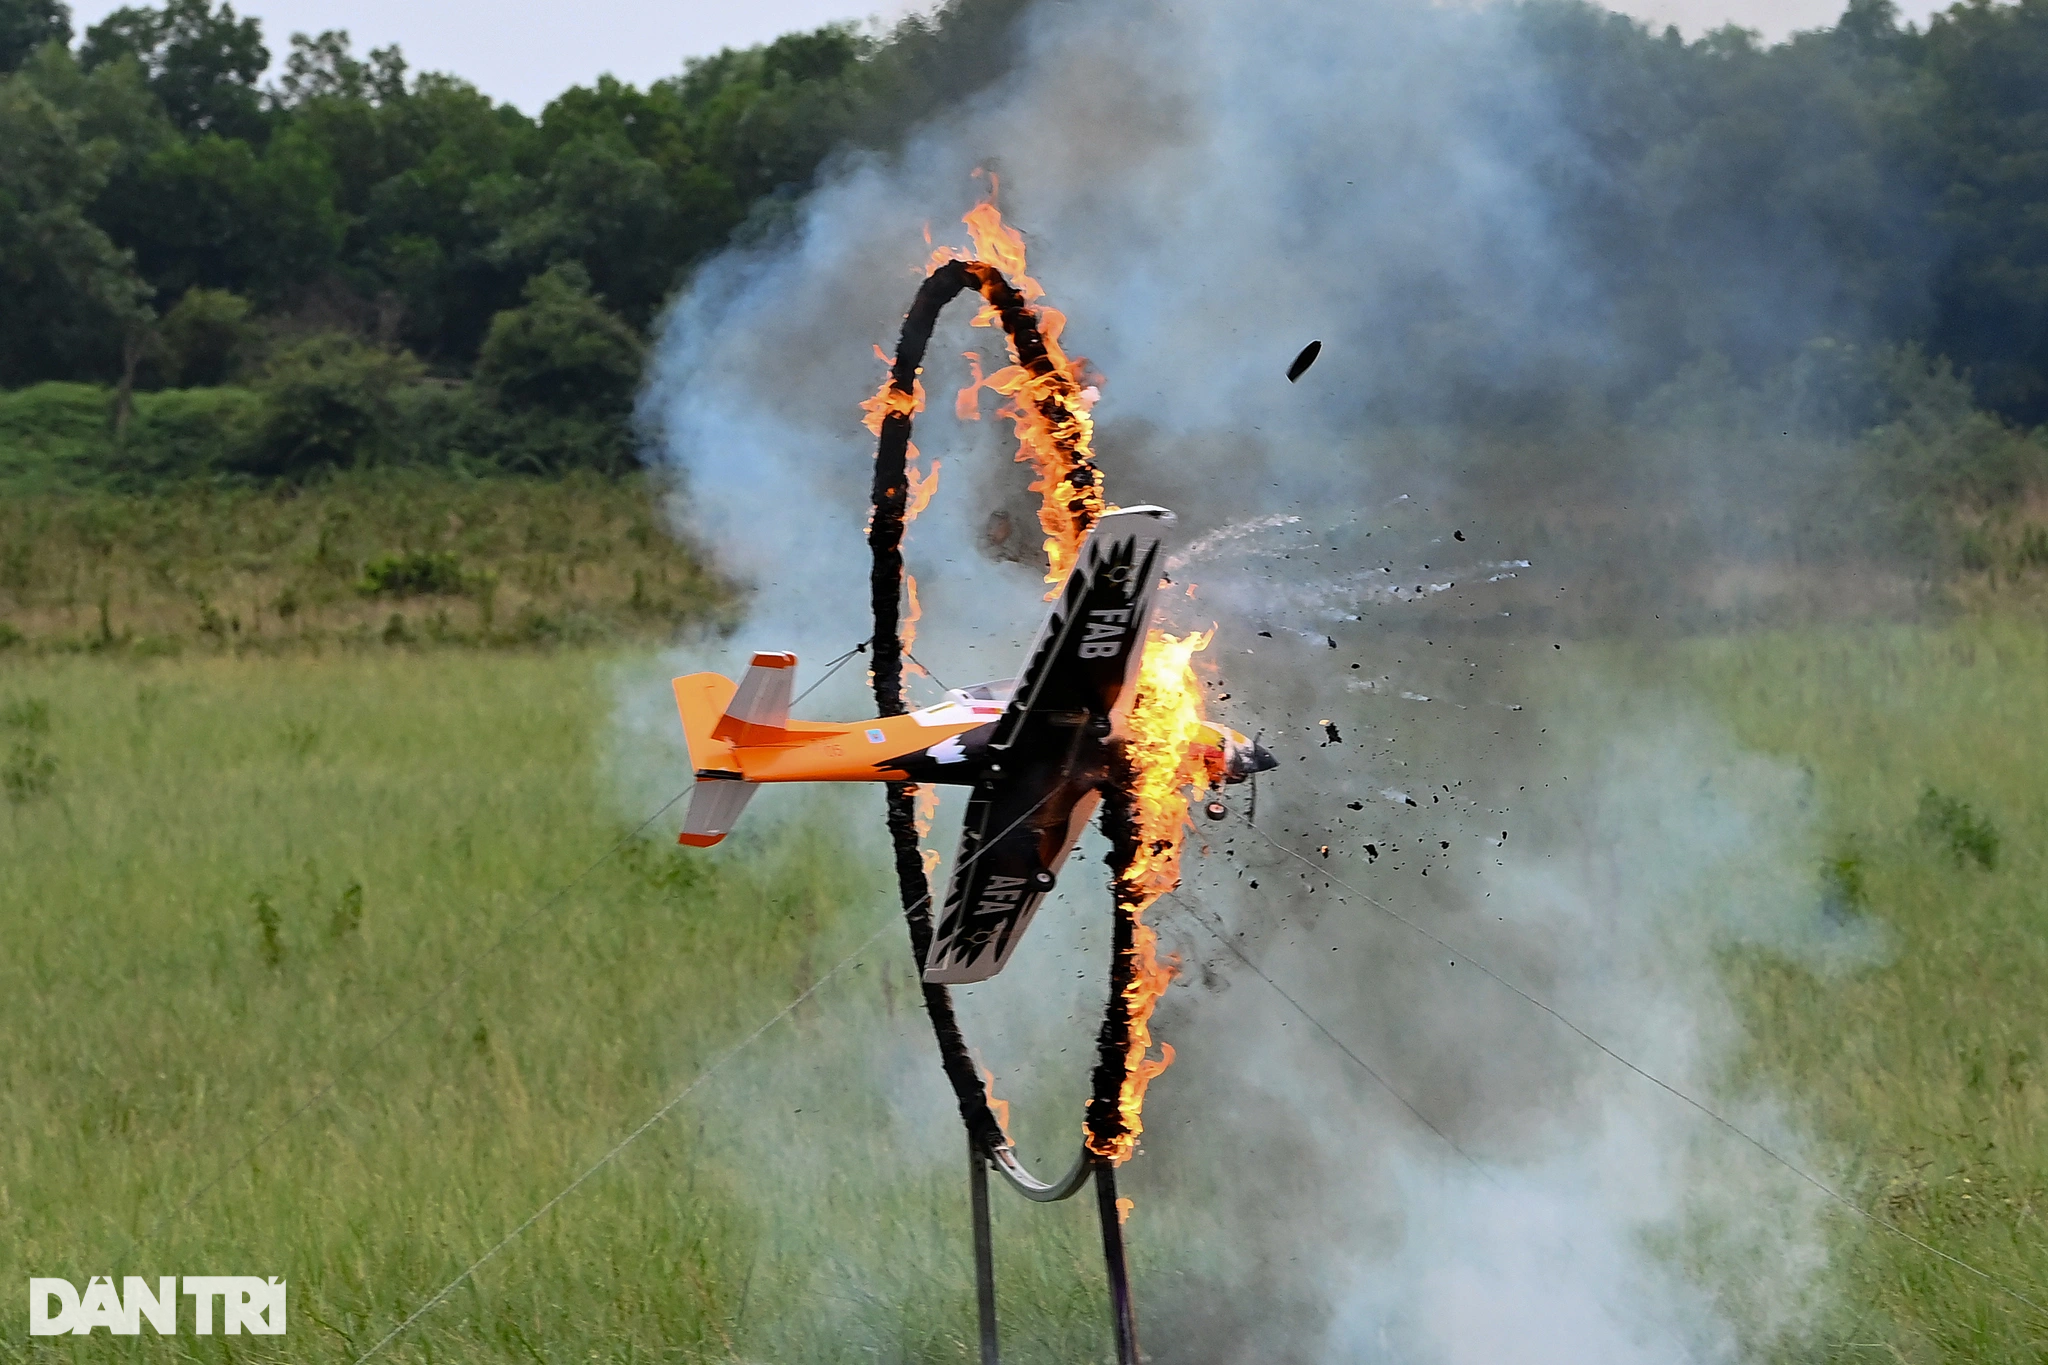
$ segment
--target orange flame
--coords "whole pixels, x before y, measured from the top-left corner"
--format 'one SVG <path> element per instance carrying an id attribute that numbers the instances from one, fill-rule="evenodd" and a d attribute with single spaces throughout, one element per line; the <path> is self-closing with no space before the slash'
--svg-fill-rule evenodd
<path id="1" fill-rule="evenodd" d="M 1202 731 L 1201 690 L 1190 660 L 1213 639 L 1214 630 L 1181 636 L 1151 631 L 1131 709 L 1124 720 L 1126 756 L 1137 776 L 1132 798 L 1139 829 L 1137 854 L 1117 878 L 1116 900 L 1134 919 L 1125 1005 L 1130 1024 L 1124 1079 L 1118 1102 L 1124 1132 L 1100 1145 L 1090 1133 L 1087 1144 L 1101 1156 L 1119 1164 L 1136 1151 L 1146 1088 L 1174 1059 L 1174 1050 L 1162 1041 L 1155 1059 L 1149 1018 L 1179 969 L 1177 959 L 1160 959 L 1158 935 L 1142 918 L 1154 901 L 1178 885 L 1191 798 L 1206 789 L 1212 775 L 1194 752 Z M 955 260 L 975 261 L 999 271 L 1026 304 L 1044 343 L 1045 360 L 1027 365 L 1009 340 L 1010 364 L 984 376 L 979 354 L 967 353 L 971 381 L 954 398 L 957 420 L 980 420 L 979 391 L 989 388 L 1006 399 L 998 414 L 1011 420 L 1020 445 L 1016 460 L 1033 468 L 1052 597 L 1066 577 L 1090 529 L 1108 508 L 1092 458 L 1093 407 L 1099 396 L 1099 379 L 1089 375 L 1086 359 L 1068 356 L 1061 344 L 1066 316 L 1041 302 L 1045 291 L 1028 272 L 1026 243 L 996 208 L 998 181 L 991 173 L 988 196 L 963 216 L 972 250 L 941 245 L 928 257 L 928 272 Z M 876 434 L 891 413 L 913 416 L 926 406 L 921 380 L 907 396 L 887 382 L 863 406 L 869 431 Z M 925 510 L 937 488 L 938 460 L 927 475 L 910 469 L 905 521 Z M 908 600 L 902 643 L 907 655 L 921 614 L 914 577 L 905 574 Z M 1000 288 L 984 275 L 984 304 L 973 320 L 975 326 L 995 325 L 1001 317 L 986 295 Z M 1007 1131 L 1008 1104 L 994 1096 L 992 1071 L 983 1073 L 989 1106 Z M 920 790 L 919 836 L 928 834 L 936 792 Z M 1118 1200 L 1119 1220 L 1129 1217 L 1131 1201 Z M 926 849 L 927 872 L 934 870 L 939 855 Z"/>
<path id="2" fill-rule="evenodd" d="M 1000 1098 L 995 1094 L 993 1086 L 993 1070 L 984 1067 L 982 1071 L 987 1106 L 1007 1138 L 1010 1118 L 1010 1107 L 1009 1102 Z"/>
<path id="3" fill-rule="evenodd" d="M 1063 582 L 1089 529 L 1107 508 L 1093 466 L 1091 408 L 1099 390 L 1084 379 L 1086 360 L 1066 355 L 1059 342 L 1067 320 L 1059 311 L 1043 305 L 1030 308 L 1045 344 L 1046 364 L 1036 372 L 1022 364 L 1013 342 L 1009 347 L 1012 364 L 983 377 L 978 357 L 970 357 L 974 381 L 956 396 L 955 414 L 963 420 L 978 420 L 978 390 L 988 387 L 1008 400 L 998 412 L 1011 420 L 1019 442 L 1018 462 L 1031 464 L 1037 476 L 1030 488 L 1041 495 L 1040 521 L 1048 563 L 1049 600 Z M 1043 297 L 1043 288 L 1027 272 L 1026 246 L 1022 235 L 1004 221 L 997 206 L 998 178 L 990 174 L 989 196 L 963 216 L 973 248 L 968 254 L 950 246 L 934 250 L 927 266 L 933 270 L 955 259 L 973 260 L 997 268 L 1029 306 Z M 982 327 L 998 320 L 993 304 L 986 304 L 973 321 Z"/>
<path id="4" fill-rule="evenodd" d="M 1117 878 L 1116 900 L 1133 915 L 1132 972 L 1123 994 L 1130 1021 L 1124 1079 L 1118 1101 L 1123 1131 L 1108 1140 L 1087 1135 L 1089 1149 L 1118 1164 L 1133 1155 L 1143 1130 L 1142 1105 L 1148 1084 L 1172 1064 L 1175 1050 L 1162 1041 L 1158 1058 L 1152 1057 L 1151 1015 L 1178 972 L 1178 959 L 1159 957 L 1157 933 L 1142 917 L 1159 897 L 1178 886 L 1192 798 L 1206 789 L 1209 774 L 1194 751 L 1203 729 L 1201 689 L 1190 660 L 1213 640 L 1214 629 L 1178 637 L 1155 628 L 1149 634 L 1133 704 L 1126 718 L 1126 754 L 1137 777 L 1132 797 L 1138 822 L 1136 855 Z"/>
<path id="5" fill-rule="evenodd" d="M 989 196 L 962 216 L 973 246 L 973 258 L 1000 269 L 1028 302 L 1036 301 L 1045 293 L 1038 282 L 1027 273 L 1026 247 L 1022 235 L 1004 221 L 996 203 L 999 190 L 999 178 L 991 174 Z"/>
<path id="6" fill-rule="evenodd" d="M 862 403 L 861 408 L 866 415 L 863 424 L 871 434 L 879 436 L 883 422 L 888 416 L 899 413 L 911 417 L 925 410 L 926 402 L 921 379 L 913 379 L 913 393 L 905 394 L 895 389 L 892 380 L 886 377 L 875 395 Z M 877 356 L 881 354 L 877 346 Z M 889 363 L 884 356 L 884 364 Z"/>
<path id="7" fill-rule="evenodd" d="M 985 384 L 980 355 L 975 352 L 965 352 L 962 357 L 967 361 L 970 371 L 970 382 L 957 392 L 955 403 L 955 417 L 961 421 L 976 421 L 980 420 L 979 391 Z"/>
<path id="8" fill-rule="evenodd" d="M 914 788 L 916 803 L 914 818 L 915 825 L 920 841 L 929 836 L 937 813 L 940 797 L 938 788 L 931 784 L 920 784 Z M 940 850 L 924 847 L 921 851 L 925 873 L 928 878 L 935 872 L 942 858 Z"/>
<path id="9" fill-rule="evenodd" d="M 917 634 L 917 626 L 922 614 L 915 577 L 906 571 L 904 577 L 907 596 L 907 607 L 901 623 L 902 651 L 908 656 Z M 907 660 L 909 666 L 923 676 L 926 671 L 912 660 Z"/>
<path id="10" fill-rule="evenodd" d="M 916 519 L 930 503 L 936 492 L 943 462 L 935 459 L 929 473 L 923 473 L 914 467 L 907 467 L 907 490 L 905 516 L 906 524 Z M 911 446 L 909 456 L 911 460 L 915 459 L 915 447 Z"/>
<path id="11" fill-rule="evenodd" d="M 1115 1202 L 1119 1225 L 1126 1224 L 1135 1206 L 1133 1200 L 1128 1197 L 1118 1197 Z"/>

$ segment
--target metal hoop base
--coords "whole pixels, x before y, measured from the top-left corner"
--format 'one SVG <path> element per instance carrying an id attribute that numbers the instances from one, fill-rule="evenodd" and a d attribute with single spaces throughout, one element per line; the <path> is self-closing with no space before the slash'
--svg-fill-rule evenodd
<path id="1" fill-rule="evenodd" d="M 969 1137 L 970 1191 L 974 1241 L 980 1365 L 1000 1365 L 989 1197 L 988 1170 L 992 1166 L 1024 1197 L 1043 1204 L 1070 1198 L 1094 1174 L 1118 1365 L 1138 1365 L 1134 1308 L 1130 1292 L 1113 1163 L 1098 1159 L 1084 1145 L 1071 1170 L 1055 1185 L 1039 1181 L 1024 1168 L 1009 1144 L 987 1154 Z"/>

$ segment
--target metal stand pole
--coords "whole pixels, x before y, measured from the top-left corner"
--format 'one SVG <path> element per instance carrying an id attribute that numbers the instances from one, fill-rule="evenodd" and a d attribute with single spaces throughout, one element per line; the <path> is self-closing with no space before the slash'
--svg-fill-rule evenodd
<path id="1" fill-rule="evenodd" d="M 990 1214 L 987 1158 L 970 1135 L 969 1140 L 971 1198 L 979 1324 L 979 1358 L 982 1365 L 999 1365 L 999 1352 Z"/>
<path id="2" fill-rule="evenodd" d="M 1114 1165 L 1104 1160 L 1096 1168 L 1096 1187 L 1115 1332 L 1116 1358 L 1118 1365 L 1139 1365 L 1133 1305 L 1131 1299 L 1117 1199 Z"/>

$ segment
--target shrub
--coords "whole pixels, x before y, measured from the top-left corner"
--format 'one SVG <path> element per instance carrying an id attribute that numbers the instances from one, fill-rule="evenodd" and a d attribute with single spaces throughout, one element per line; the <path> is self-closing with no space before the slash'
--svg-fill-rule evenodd
<path id="1" fill-rule="evenodd" d="M 1869 902 L 1866 871 L 1860 851 L 1852 845 L 1846 845 L 1822 864 L 1821 876 L 1823 887 L 1822 913 L 1831 921 L 1838 923 L 1848 922 L 1867 910 Z"/>
<path id="2" fill-rule="evenodd" d="M 221 385 L 235 376 L 246 362 L 255 334 L 249 319 L 251 303 L 230 291 L 196 288 L 188 289 L 179 302 L 166 313 L 158 327 L 160 364 L 166 384 L 180 388 Z"/>
<path id="3" fill-rule="evenodd" d="M 422 366 L 409 353 L 380 350 L 339 334 L 319 335 L 281 352 L 271 362 L 257 386 L 264 405 L 259 432 L 238 463 L 251 473 L 298 478 L 323 469 L 381 462 L 400 445 L 398 393 L 421 378 Z"/>
<path id="4" fill-rule="evenodd" d="M 1967 803 L 1928 786 L 1921 797 L 1916 827 L 1922 834 L 1944 845 L 1958 868 L 1971 860 L 1987 871 L 1995 869 L 2001 842 L 2001 835 L 1988 817 L 1977 812 Z"/>
<path id="5" fill-rule="evenodd" d="M 2021 569 L 2048 568 L 2048 527 L 2034 526 L 2025 529 L 2020 538 L 2017 551 L 2017 559 Z"/>
<path id="6" fill-rule="evenodd" d="M 352 880 L 344 889 L 331 915 L 329 925 L 329 936 L 337 941 L 360 930 L 363 914 L 364 891 L 360 881 Z"/>
<path id="7" fill-rule="evenodd" d="M 47 383 L 0 395 L 0 478 L 14 491 L 50 491 L 88 487 L 148 487 L 166 480 L 187 478 L 237 464 L 257 430 L 263 406 L 259 397 L 248 389 L 230 387 L 135 394 L 131 419 L 118 439 L 111 420 L 114 399 L 111 390 L 96 385 Z"/>
<path id="8" fill-rule="evenodd" d="M 58 764 L 54 756 L 40 751 L 33 743 L 20 743 L 13 746 L 4 765 L 0 765 L 0 786 L 11 803 L 20 804 L 48 794 L 52 787 Z"/>
<path id="9" fill-rule="evenodd" d="M 359 588 L 363 595 L 401 597 L 463 594 L 468 585 L 459 557 L 453 554 L 414 551 L 401 554 L 385 555 L 366 564 Z"/>
<path id="10" fill-rule="evenodd" d="M 246 388 L 222 387 L 170 391 L 137 395 L 133 417 L 121 443 L 106 465 L 118 483 L 131 487 L 145 487 L 158 482 L 200 476 L 237 461 L 257 433 L 265 409 L 259 396 Z"/>
<path id="11" fill-rule="evenodd" d="M 248 898 L 257 921 L 260 937 L 260 951 L 267 965 L 274 968 L 281 964 L 284 954 L 281 932 L 281 915 L 271 895 L 259 889 Z"/>
<path id="12" fill-rule="evenodd" d="M 9 703 L 0 709 L 0 725 L 29 734 L 46 734 L 50 727 L 50 708 L 47 700 L 40 698 L 24 698 Z"/>
<path id="13" fill-rule="evenodd" d="M 505 467 L 540 473 L 582 467 L 623 474 L 634 466 L 631 415 L 645 349 L 637 333 L 590 292 L 590 279 L 580 266 L 565 263 L 527 282 L 524 306 L 497 314 L 481 347 L 475 374 L 478 390 L 500 417 L 491 454 Z"/>

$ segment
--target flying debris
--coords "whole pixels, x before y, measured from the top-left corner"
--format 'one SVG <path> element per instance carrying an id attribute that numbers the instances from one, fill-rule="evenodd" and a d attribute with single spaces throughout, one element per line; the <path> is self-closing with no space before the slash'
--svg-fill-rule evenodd
<path id="1" fill-rule="evenodd" d="M 1309 343 L 1295 358 L 1288 368 L 1286 377 L 1290 383 L 1296 382 L 1316 361 L 1323 346 L 1319 339 Z"/>
<path id="2" fill-rule="evenodd" d="M 950 690 L 943 702 L 909 714 L 851 722 L 808 722 L 789 719 L 796 655 L 760 652 L 738 684 L 712 672 L 676 678 L 673 686 L 696 777 L 680 843 L 702 847 L 724 839 L 762 783 L 859 780 L 955 784 L 973 787 L 951 881 L 923 972 L 929 984 L 966 984 L 1000 972 L 1096 809 L 1111 775 L 1110 743 L 1128 712 L 1147 646 L 1152 597 L 1160 578 L 1162 529 L 1173 520 L 1166 508 L 1142 506 L 1104 514 L 1095 525 L 1029 652 L 1022 678 Z M 1277 763 L 1262 745 L 1233 729 L 1201 722 L 1190 755 L 1212 786 L 1242 782 Z"/>

